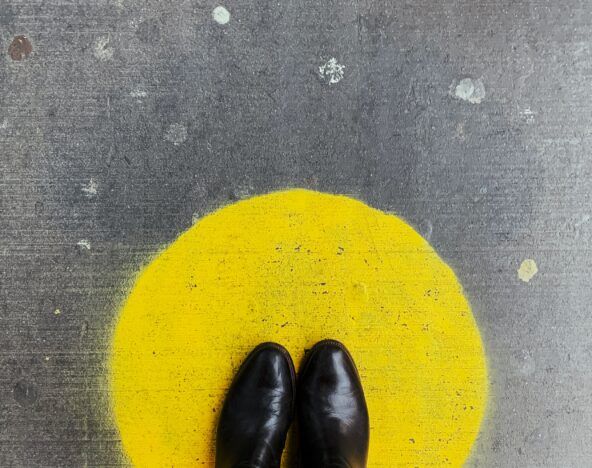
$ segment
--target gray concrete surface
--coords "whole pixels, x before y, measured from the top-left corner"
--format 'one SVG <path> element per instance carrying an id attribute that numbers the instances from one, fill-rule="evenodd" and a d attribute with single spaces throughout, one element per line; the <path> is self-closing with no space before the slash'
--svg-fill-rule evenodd
<path id="1" fill-rule="evenodd" d="M 222 4 L 230 11 L 230 22 L 221 26 L 212 17 L 215 1 L 66 0 L 0 1 L 0 467 L 121 466 L 121 449 L 116 429 L 106 413 L 105 366 L 110 328 L 135 272 L 201 214 L 230 201 L 284 187 L 302 187 L 348 194 L 400 215 L 419 228 L 456 271 L 467 291 L 483 334 L 491 369 L 492 404 L 470 464 L 487 467 L 586 467 L 592 464 L 592 332 L 590 275 L 592 268 L 592 158 L 590 154 L 592 135 L 592 4 L 587 0 L 477 0 L 241 1 Z M 540 271 L 528 284 L 518 279 L 517 269 L 524 258 L 534 258 Z"/>

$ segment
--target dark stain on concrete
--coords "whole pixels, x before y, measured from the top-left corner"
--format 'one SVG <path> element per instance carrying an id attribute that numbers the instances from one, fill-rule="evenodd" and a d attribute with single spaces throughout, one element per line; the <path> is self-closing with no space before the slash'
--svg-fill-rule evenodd
<path id="1" fill-rule="evenodd" d="M 21 380 L 16 383 L 13 389 L 13 394 L 15 399 L 20 406 L 27 407 L 33 405 L 37 401 L 38 397 L 38 393 L 37 389 L 35 385 L 27 381 Z"/>
<path id="2" fill-rule="evenodd" d="M 12 60 L 18 61 L 22 60 L 27 57 L 33 51 L 32 45 L 30 41 L 25 35 L 19 35 L 15 36 L 8 49 L 9 56 L 13 59 Z"/>
<path id="3" fill-rule="evenodd" d="M 150 18 L 141 22 L 138 27 L 136 31 L 136 35 L 141 42 L 148 44 L 155 44 L 159 42 L 161 37 L 161 23 L 158 19 L 154 18 Z"/>

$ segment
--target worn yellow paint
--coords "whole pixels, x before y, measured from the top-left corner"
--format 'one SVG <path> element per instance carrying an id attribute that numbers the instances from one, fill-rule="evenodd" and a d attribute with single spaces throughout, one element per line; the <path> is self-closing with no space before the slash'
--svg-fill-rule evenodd
<path id="1" fill-rule="evenodd" d="M 204 218 L 177 239 L 141 273 L 122 310 L 114 333 L 110 365 L 113 409 L 126 453 L 134 465 L 144 467 L 213 466 L 215 428 L 224 393 L 238 365 L 255 344 L 270 340 L 285 344 L 298 364 L 306 349 L 322 338 L 337 338 L 347 345 L 356 360 L 365 386 L 371 419 L 370 467 L 417 466 L 460 466 L 465 460 L 477 435 L 487 401 L 487 371 L 482 344 L 477 326 L 455 275 L 420 235 L 399 218 L 378 211 L 350 198 L 302 190 L 292 190 L 260 196 L 225 207 Z"/>

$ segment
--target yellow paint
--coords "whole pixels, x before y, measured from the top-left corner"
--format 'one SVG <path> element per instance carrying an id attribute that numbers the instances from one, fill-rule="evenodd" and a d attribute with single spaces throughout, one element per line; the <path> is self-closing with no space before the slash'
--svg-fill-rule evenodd
<path id="1" fill-rule="evenodd" d="M 293 189 L 241 201 L 205 217 L 177 239 L 141 273 L 122 310 L 113 338 L 111 365 L 112 403 L 123 444 L 132 463 L 140 467 L 213 466 L 217 415 L 233 373 L 249 351 L 260 342 L 272 340 L 286 345 L 298 365 L 305 349 L 324 338 L 337 338 L 347 345 L 357 362 L 366 392 L 371 420 L 371 441 L 369 467 L 417 466 L 459 466 L 464 462 L 479 431 L 487 400 L 486 364 L 479 332 L 461 287 L 451 269 L 438 257 L 429 244 L 402 220 L 369 207 L 350 198 Z"/>

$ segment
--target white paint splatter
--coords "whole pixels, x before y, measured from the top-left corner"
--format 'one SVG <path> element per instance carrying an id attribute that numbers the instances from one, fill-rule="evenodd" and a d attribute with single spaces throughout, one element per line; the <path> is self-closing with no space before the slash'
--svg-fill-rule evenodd
<path id="1" fill-rule="evenodd" d="M 110 60 L 113 56 L 114 52 L 114 48 L 108 47 L 110 40 L 109 36 L 102 36 L 97 39 L 94 44 L 94 54 L 97 59 L 104 61 Z"/>
<path id="2" fill-rule="evenodd" d="M 518 278 L 524 282 L 529 282 L 538 272 L 538 268 L 535 260 L 531 259 L 525 259 L 521 264 L 518 270 Z"/>
<path id="3" fill-rule="evenodd" d="M 223 6 L 217 6 L 212 12 L 212 18 L 219 24 L 223 25 L 227 24 L 230 20 L 230 12 Z"/>
<path id="4" fill-rule="evenodd" d="M 139 100 L 143 99 L 144 98 L 148 95 L 146 91 L 140 88 L 136 88 L 130 92 L 130 96 Z"/>
<path id="5" fill-rule="evenodd" d="M 321 65 L 318 70 L 320 78 L 324 81 L 330 85 L 338 83 L 343 79 L 344 73 L 345 65 L 339 64 L 336 58 L 330 58 L 327 62 Z"/>
<path id="6" fill-rule="evenodd" d="M 54 311 L 54 315 L 56 315 L 56 316 L 61 314 L 61 310 L 58 308 L 57 307 Z"/>
<path id="7" fill-rule="evenodd" d="M 96 181 L 92 178 L 91 177 L 88 184 L 83 184 L 81 190 L 87 195 L 85 196 L 91 197 L 97 194 L 98 189 L 98 185 Z"/>
<path id="8" fill-rule="evenodd" d="M 173 145 L 178 146 L 185 142 L 187 138 L 187 129 L 183 124 L 175 123 L 170 125 L 165 135 L 165 139 L 173 143 Z"/>
<path id="9" fill-rule="evenodd" d="M 82 247 L 80 248 L 85 248 L 88 250 L 92 249 L 91 248 L 91 245 L 89 241 L 85 239 L 83 239 L 78 242 L 77 241 L 77 246 Z"/>
<path id="10" fill-rule="evenodd" d="M 478 79 L 474 80 L 470 78 L 463 78 L 454 88 L 454 95 L 455 97 L 473 104 L 480 104 L 486 95 L 485 88 L 482 80 Z"/>

